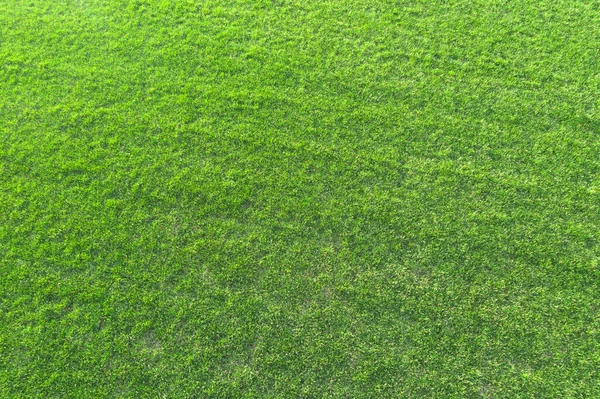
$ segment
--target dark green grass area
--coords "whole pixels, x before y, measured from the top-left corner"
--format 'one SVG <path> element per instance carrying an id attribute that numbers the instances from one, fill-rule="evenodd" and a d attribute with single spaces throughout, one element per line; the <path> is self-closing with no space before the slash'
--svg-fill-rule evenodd
<path id="1" fill-rule="evenodd" d="M 600 398 L 600 2 L 593 0 L 455 0 L 449 1 L 385 0 L 225 1 L 175 0 L 1 0 L 0 5 L 0 398 Z"/>

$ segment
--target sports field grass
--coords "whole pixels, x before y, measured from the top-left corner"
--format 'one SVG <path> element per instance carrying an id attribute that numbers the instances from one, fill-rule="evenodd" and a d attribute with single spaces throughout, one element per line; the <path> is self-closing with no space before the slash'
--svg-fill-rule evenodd
<path id="1" fill-rule="evenodd" d="M 600 394 L 600 4 L 598 0 L 302 0 L 188 0 L 1 0 L 0 5 L 0 398 L 598 398 Z"/>

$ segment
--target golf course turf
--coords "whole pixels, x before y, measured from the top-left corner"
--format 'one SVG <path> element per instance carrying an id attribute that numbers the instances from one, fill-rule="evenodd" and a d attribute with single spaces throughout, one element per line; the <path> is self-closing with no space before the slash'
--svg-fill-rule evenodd
<path id="1" fill-rule="evenodd" d="M 0 398 L 599 398 L 600 389 L 600 0 L 1 0 L 0 5 Z"/>

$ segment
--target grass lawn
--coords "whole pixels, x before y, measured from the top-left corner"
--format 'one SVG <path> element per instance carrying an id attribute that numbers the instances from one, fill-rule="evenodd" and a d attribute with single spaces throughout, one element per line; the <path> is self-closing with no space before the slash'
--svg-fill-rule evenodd
<path id="1" fill-rule="evenodd" d="M 600 0 L 1 0 L 0 5 L 0 398 L 598 398 L 600 387 Z"/>

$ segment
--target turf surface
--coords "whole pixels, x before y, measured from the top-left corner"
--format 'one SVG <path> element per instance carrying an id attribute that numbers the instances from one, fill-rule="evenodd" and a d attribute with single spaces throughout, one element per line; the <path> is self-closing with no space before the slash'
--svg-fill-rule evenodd
<path id="1" fill-rule="evenodd" d="M 474 0 L 430 1 L 404 0 L 247 1 L 3 0 L 0 6 L 0 396 L 4 398 L 395 398 L 591 398 L 600 396 L 600 4 L 595 0 Z"/>

